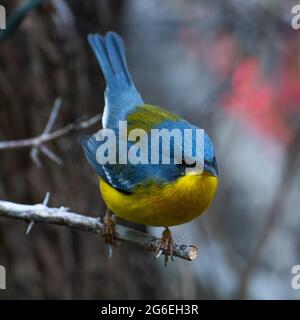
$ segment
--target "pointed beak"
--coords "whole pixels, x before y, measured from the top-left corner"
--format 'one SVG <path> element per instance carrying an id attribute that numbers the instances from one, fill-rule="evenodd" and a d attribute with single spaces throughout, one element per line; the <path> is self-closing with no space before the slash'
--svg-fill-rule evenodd
<path id="1" fill-rule="evenodd" d="M 216 161 L 212 164 L 205 163 L 204 166 L 204 172 L 210 175 L 217 177 L 219 176 L 219 170 L 217 162 Z"/>

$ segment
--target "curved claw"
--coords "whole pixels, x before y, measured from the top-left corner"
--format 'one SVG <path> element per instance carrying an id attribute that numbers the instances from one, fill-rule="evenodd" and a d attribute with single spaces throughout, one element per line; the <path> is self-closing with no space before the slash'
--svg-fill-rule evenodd
<path id="1" fill-rule="evenodd" d="M 117 244 L 117 239 L 116 235 L 115 226 L 116 224 L 111 212 L 108 209 L 103 220 L 104 229 L 103 232 L 103 236 L 106 243 L 112 245 L 116 246 Z"/>
<path id="2" fill-rule="evenodd" d="M 155 258 L 159 258 L 162 253 L 164 253 L 165 257 L 164 260 L 164 264 L 166 267 L 169 261 L 169 256 L 172 262 L 173 260 L 173 240 L 171 232 L 169 228 L 167 227 L 166 227 L 162 234 L 161 242 L 160 243 L 158 247 L 157 246 L 156 254 Z"/>

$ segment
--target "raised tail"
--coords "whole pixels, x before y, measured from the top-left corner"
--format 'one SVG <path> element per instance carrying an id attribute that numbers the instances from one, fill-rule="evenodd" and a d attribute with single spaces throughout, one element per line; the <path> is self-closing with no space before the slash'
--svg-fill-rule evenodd
<path id="1" fill-rule="evenodd" d="M 123 40 L 119 35 L 114 32 L 109 32 L 103 37 L 98 34 L 90 35 L 88 36 L 88 40 L 94 52 L 101 67 L 106 83 L 106 93 L 105 91 L 106 103 L 104 111 L 103 122 L 103 127 L 116 127 L 118 120 L 125 120 L 128 112 L 137 106 L 143 104 L 143 101 L 133 82 L 127 65 Z"/>
<path id="2" fill-rule="evenodd" d="M 126 60 L 124 44 L 122 39 L 117 33 L 113 32 L 108 32 L 105 37 L 101 36 L 98 34 L 92 35 L 91 33 L 88 37 L 88 40 L 95 54 L 100 65 L 106 81 L 108 87 L 115 84 L 116 80 L 124 81 L 130 86 L 134 86 L 131 76 L 129 72 Z"/>

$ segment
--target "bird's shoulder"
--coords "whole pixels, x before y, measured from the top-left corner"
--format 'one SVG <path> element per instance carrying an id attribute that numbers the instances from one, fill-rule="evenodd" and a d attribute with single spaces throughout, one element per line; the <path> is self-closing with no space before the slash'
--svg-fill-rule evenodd
<path id="1" fill-rule="evenodd" d="M 132 110 L 128 113 L 126 118 L 128 126 L 128 130 L 137 129 L 142 129 L 148 132 L 152 129 L 157 127 L 166 122 L 179 122 L 184 120 L 181 117 L 165 109 L 155 105 L 144 104 L 138 106 Z"/>

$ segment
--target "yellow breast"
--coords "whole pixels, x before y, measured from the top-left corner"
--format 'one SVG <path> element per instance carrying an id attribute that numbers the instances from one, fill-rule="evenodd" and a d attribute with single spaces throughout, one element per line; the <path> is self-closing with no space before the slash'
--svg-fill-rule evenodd
<path id="1" fill-rule="evenodd" d="M 205 174 L 199 175 L 187 175 L 178 179 L 175 183 L 160 185 L 154 182 L 149 183 L 146 185 L 136 187 L 132 194 L 128 195 L 120 192 L 113 188 L 102 179 L 100 179 L 100 189 L 104 200 L 109 209 L 116 215 L 129 221 L 141 224 L 156 226 L 171 226 L 183 224 L 195 218 L 205 211 L 213 200 L 217 188 L 218 178 Z"/>

